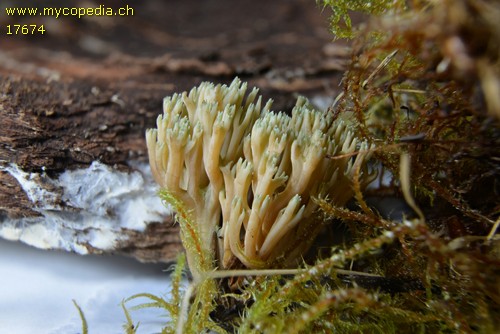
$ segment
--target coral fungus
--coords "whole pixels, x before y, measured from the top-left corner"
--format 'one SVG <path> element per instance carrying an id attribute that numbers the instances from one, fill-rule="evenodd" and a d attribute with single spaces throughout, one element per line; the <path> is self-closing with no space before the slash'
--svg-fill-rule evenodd
<path id="1" fill-rule="evenodd" d="M 351 178 L 356 168 L 362 168 L 362 182 L 365 186 L 371 179 L 364 163 L 369 156 L 368 143 L 357 139 L 353 134 L 348 117 L 334 119 L 333 114 L 316 111 L 304 98 L 299 98 L 290 116 L 282 112 L 270 112 L 271 100 L 262 108 L 262 98 L 257 96 L 258 90 L 254 89 L 244 98 L 248 86 L 236 78 L 230 86 L 204 83 L 187 93 L 177 94 L 164 99 L 164 113 L 157 118 L 157 129 L 147 130 L 147 142 L 151 167 L 155 179 L 167 192 L 175 210 L 180 205 L 191 213 L 200 245 L 186 245 L 191 270 L 196 271 L 192 264 L 197 252 L 216 253 L 219 267 L 230 268 L 239 261 L 249 268 L 277 267 L 290 265 L 305 252 L 322 227 L 314 215 L 317 206 L 312 197 L 327 198 L 340 207 L 352 197 Z M 326 157 L 340 156 L 332 161 Z M 359 154 L 352 154 L 359 149 Z"/>

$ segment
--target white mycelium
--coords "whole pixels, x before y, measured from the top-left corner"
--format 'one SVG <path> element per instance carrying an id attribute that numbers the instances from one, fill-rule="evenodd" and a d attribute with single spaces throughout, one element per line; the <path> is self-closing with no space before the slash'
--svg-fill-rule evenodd
<path id="1" fill-rule="evenodd" d="M 128 238 L 124 230 L 144 231 L 148 223 L 164 221 L 171 213 L 170 209 L 162 205 L 161 201 L 156 195 L 157 189 L 151 179 L 149 168 L 144 164 L 137 166 L 136 171 L 130 173 L 117 171 L 99 162 L 94 162 L 87 168 L 64 172 L 56 178 L 51 178 L 44 174 L 23 172 L 16 164 L 1 168 L 16 179 L 32 204 L 32 210 L 41 215 L 37 217 L 15 218 L 3 217 L 0 227 L 0 237 L 10 240 L 19 240 L 38 248 L 71 250 L 82 254 L 88 253 L 88 245 L 95 251 L 106 251 L 113 250 L 116 242 Z"/>

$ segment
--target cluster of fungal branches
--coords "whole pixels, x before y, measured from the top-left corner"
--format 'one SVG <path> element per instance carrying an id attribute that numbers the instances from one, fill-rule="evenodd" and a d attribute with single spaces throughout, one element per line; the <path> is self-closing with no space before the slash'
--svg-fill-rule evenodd
<path id="1" fill-rule="evenodd" d="M 270 111 L 271 100 L 262 108 L 262 98 L 257 96 L 257 88 L 246 94 L 247 86 L 236 78 L 229 86 L 204 82 L 190 91 L 164 99 L 164 113 L 158 117 L 156 129 L 148 130 L 147 140 L 151 169 L 156 180 L 164 190 L 163 197 L 179 213 L 183 238 L 191 269 L 197 281 L 208 270 L 218 267 L 228 270 L 241 265 L 247 268 L 262 268 L 296 266 L 296 260 L 304 254 L 322 227 L 314 214 L 318 206 L 313 198 L 327 198 L 340 206 L 344 206 L 354 193 L 350 183 L 355 172 L 361 179 L 361 187 L 366 186 L 373 178 L 364 167 L 371 154 L 368 143 L 356 140 L 348 117 L 335 117 L 331 114 L 317 111 L 303 98 L 299 98 L 290 116 L 284 113 Z M 199 260 L 202 254 L 210 254 L 203 263 Z M 212 257 L 217 260 L 211 268 Z"/>

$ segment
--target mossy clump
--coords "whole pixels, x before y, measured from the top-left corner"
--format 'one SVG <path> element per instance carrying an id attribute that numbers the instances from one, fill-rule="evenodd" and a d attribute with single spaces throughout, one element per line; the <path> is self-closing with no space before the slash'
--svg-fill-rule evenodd
<path id="1" fill-rule="evenodd" d="M 328 111 L 334 118 L 349 112 L 357 118 L 356 135 L 377 147 L 372 152 L 381 175 L 392 175 L 391 179 L 364 193 L 355 172 L 352 186 L 356 200 L 354 208 L 337 207 L 326 199 L 315 199 L 324 213 L 324 221 L 342 222 L 348 232 L 343 245 L 332 245 L 331 254 L 292 272 L 269 271 L 234 272 L 207 274 L 199 284 L 190 288 L 194 302 L 186 295 L 183 303 L 178 291 L 174 293 L 176 311 L 170 311 L 173 321 L 163 332 L 200 333 L 203 329 L 218 332 L 259 333 L 457 333 L 494 333 L 500 331 L 500 239 L 495 232 L 500 222 L 500 158 L 499 154 L 500 140 L 500 3 L 491 0 L 395 1 L 325 1 L 322 5 L 333 6 L 335 31 L 342 31 L 337 22 L 345 22 L 350 34 L 355 33 L 357 38 L 352 42 L 352 59 L 343 81 L 343 91 Z M 388 220 L 367 204 L 365 197 L 372 194 L 403 198 L 414 211 L 399 221 Z M 362 25 L 351 28 L 350 10 L 361 10 L 373 15 L 364 20 Z M 225 288 L 218 277 L 232 278 L 232 292 Z M 197 235 L 188 237 L 188 247 L 196 248 Z M 211 256 L 200 253 L 200 263 Z"/>

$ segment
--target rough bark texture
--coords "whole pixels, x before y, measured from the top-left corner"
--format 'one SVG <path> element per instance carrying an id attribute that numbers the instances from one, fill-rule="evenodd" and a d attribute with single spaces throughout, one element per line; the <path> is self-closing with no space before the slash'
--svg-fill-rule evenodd
<path id="1" fill-rule="evenodd" d="M 16 178 L 4 168 L 14 165 L 37 179 L 42 188 L 57 193 L 58 189 L 44 179 L 55 179 L 65 171 L 88 167 L 93 161 L 99 161 L 120 172 L 128 172 L 132 163 L 147 162 L 144 130 L 153 125 L 162 108 L 162 98 L 176 91 L 186 90 L 202 81 L 230 82 L 235 75 L 260 88 L 264 97 L 275 99 L 274 110 L 288 110 L 293 106 L 297 93 L 312 96 L 334 96 L 347 56 L 346 49 L 341 45 L 332 45 L 326 17 L 313 0 L 249 1 L 176 1 L 145 0 L 129 2 L 135 15 L 126 17 L 85 17 L 81 18 L 19 17 L 0 15 L 0 24 L 44 24 L 47 31 L 44 35 L 24 36 L 1 36 L 0 67 L 0 224 L 17 219 L 25 222 L 42 214 Z M 171 225 L 171 217 L 166 217 L 170 222 L 154 222 L 141 232 L 124 229 L 127 238 L 116 243 L 111 251 L 130 254 L 142 260 L 167 261 L 173 259 L 180 248 L 177 229 Z M 109 1 L 106 5 L 116 8 L 124 5 L 123 1 Z M 65 1 L 64 6 L 78 6 L 79 1 Z M 40 6 L 28 0 L 15 5 Z M 62 200 L 55 206 L 62 210 L 68 205 Z M 45 6 L 62 6 L 46 1 Z M 89 252 L 100 251 L 88 245 Z"/>

